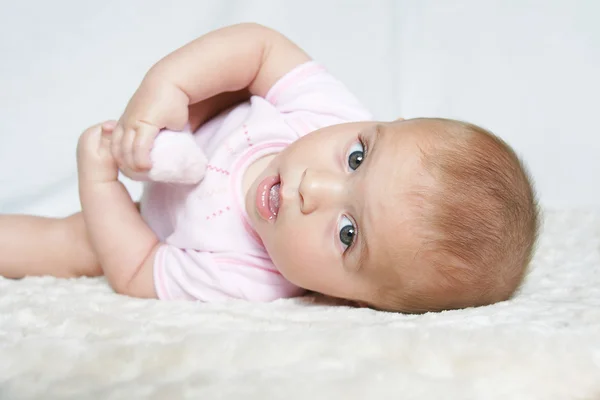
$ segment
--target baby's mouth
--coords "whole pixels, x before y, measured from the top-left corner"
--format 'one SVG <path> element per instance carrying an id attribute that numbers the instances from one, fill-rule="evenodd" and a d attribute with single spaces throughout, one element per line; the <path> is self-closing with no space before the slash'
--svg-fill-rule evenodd
<path id="1" fill-rule="evenodd" d="M 280 182 L 275 184 L 271 187 L 271 188 L 269 192 L 269 208 L 271 212 L 274 216 L 277 216 L 279 210 L 280 204 Z"/>
<path id="2" fill-rule="evenodd" d="M 281 184 L 279 175 L 265 177 L 259 184 L 256 193 L 256 208 L 260 216 L 267 221 L 274 221 L 277 217 L 281 203 L 281 196 L 280 194 Z"/>

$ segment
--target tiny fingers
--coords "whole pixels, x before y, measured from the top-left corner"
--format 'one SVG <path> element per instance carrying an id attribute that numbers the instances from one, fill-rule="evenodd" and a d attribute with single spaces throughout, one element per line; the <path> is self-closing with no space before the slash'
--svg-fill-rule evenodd
<path id="1" fill-rule="evenodd" d="M 123 159 L 123 167 L 124 167 L 134 172 L 138 170 L 135 162 L 133 152 L 134 150 L 133 145 L 135 140 L 136 132 L 134 129 L 126 129 L 123 133 L 121 140 L 121 156 Z"/>
<path id="2" fill-rule="evenodd" d="M 118 124 L 112 133 L 111 151 L 120 168 L 135 172 L 145 172 L 151 168 L 150 152 L 155 138 L 158 133 L 159 129 L 152 125 L 144 123 L 139 123 L 136 128 L 128 128 Z"/>
<path id="3" fill-rule="evenodd" d="M 145 171 L 150 169 L 152 165 L 150 158 L 150 153 L 155 139 L 159 130 L 154 126 L 145 124 L 140 126 L 134 138 L 132 145 L 133 162 L 140 171 Z"/>
<path id="4" fill-rule="evenodd" d="M 117 124 L 117 121 L 113 120 L 108 120 L 101 124 L 101 125 L 103 133 L 111 133 L 113 132 Z"/>
<path id="5" fill-rule="evenodd" d="M 119 166 L 121 168 L 124 164 L 124 159 L 122 153 L 121 143 L 123 136 L 123 128 L 121 125 L 117 124 L 112 133 L 111 142 L 111 150 L 113 157 Z"/>

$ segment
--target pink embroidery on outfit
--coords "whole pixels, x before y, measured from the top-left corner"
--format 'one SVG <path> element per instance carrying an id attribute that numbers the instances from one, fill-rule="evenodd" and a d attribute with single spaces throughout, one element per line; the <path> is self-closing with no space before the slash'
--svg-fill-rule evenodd
<path id="1" fill-rule="evenodd" d="M 228 206 L 226 207 L 218 210 L 209 215 L 206 216 L 205 220 L 209 220 L 212 218 L 223 215 L 224 212 L 230 210 L 230 207 Z"/>
<path id="2" fill-rule="evenodd" d="M 206 170 L 210 170 L 221 173 L 225 175 L 229 175 L 229 173 L 228 171 L 212 165 L 211 164 L 207 164 L 206 168 L 208 169 Z"/>
<path id="3" fill-rule="evenodd" d="M 244 133 L 246 140 L 249 146 L 252 146 L 253 144 L 249 135 L 248 128 L 246 124 L 243 125 Z"/>

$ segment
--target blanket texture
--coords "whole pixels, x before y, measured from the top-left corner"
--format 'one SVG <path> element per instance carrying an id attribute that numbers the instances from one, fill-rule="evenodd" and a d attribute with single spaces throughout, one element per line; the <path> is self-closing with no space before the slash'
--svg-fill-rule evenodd
<path id="1" fill-rule="evenodd" d="M 139 399 L 360 399 L 600 399 L 600 210 L 547 212 L 539 247 L 524 287 L 513 300 L 486 307 L 421 315 L 406 315 L 351 308 L 314 296 L 257 305 L 236 300 L 225 304 L 209 304 L 139 300 L 113 294 L 104 279 L 79 279 L 29 278 L 17 281 L 0 278 L 0 399 Z"/>

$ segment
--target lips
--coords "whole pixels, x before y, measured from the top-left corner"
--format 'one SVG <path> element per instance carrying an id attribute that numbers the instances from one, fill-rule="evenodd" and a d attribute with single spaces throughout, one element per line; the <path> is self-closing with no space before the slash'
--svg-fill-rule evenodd
<path id="1" fill-rule="evenodd" d="M 265 178 L 259 183 L 256 194 L 256 207 L 259 215 L 265 220 L 270 221 L 276 219 L 280 205 L 280 176 L 270 176 Z"/>

